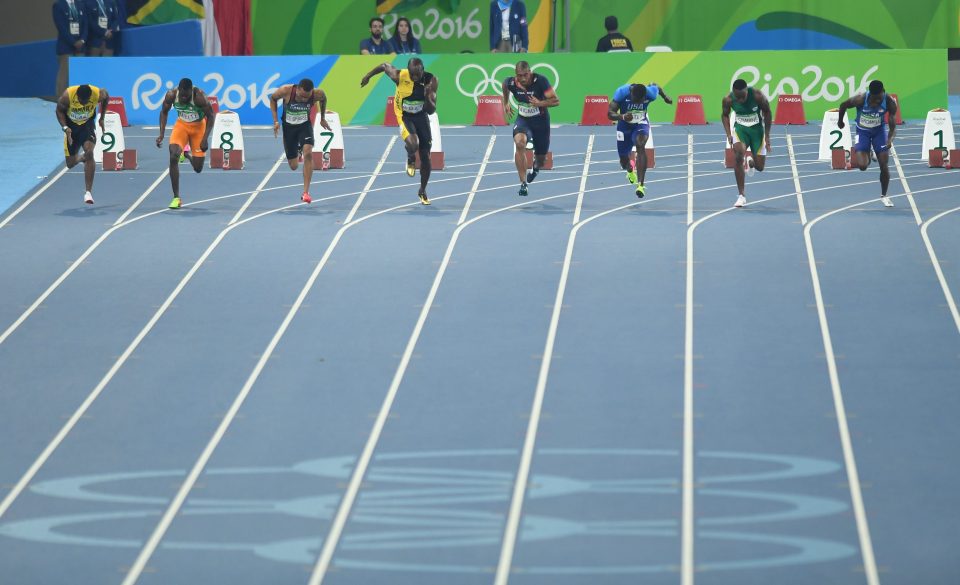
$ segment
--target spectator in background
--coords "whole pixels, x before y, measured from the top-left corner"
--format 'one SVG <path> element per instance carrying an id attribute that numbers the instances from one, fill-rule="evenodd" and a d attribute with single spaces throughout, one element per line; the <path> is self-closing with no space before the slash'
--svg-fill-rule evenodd
<path id="1" fill-rule="evenodd" d="M 422 52 L 419 40 L 413 36 L 409 19 L 405 17 L 399 17 L 396 23 L 395 34 L 390 40 L 391 52 L 399 54 L 421 54 Z"/>
<path id="2" fill-rule="evenodd" d="M 608 34 L 600 39 L 597 45 L 596 52 L 633 52 L 632 44 L 628 38 L 618 32 L 618 19 L 614 16 L 609 16 L 605 18 L 605 27 Z"/>
<path id="3" fill-rule="evenodd" d="M 69 72 L 69 56 L 84 56 L 87 36 L 87 25 L 83 0 L 55 0 L 52 6 L 52 17 L 58 33 L 56 48 L 58 59 L 58 71 L 56 83 L 57 96 L 61 96 L 67 87 Z"/>
<path id="4" fill-rule="evenodd" d="M 380 55 L 392 52 L 391 44 L 382 38 L 384 22 L 382 18 L 378 17 L 370 18 L 369 24 L 371 36 L 365 39 L 360 42 L 360 54 L 365 55 Z"/>
<path id="5" fill-rule="evenodd" d="M 490 6 L 490 52 L 527 52 L 529 43 L 527 18 L 525 3 L 521 0 L 492 0 Z"/>
<path id="6" fill-rule="evenodd" d="M 88 56 L 110 56 L 114 55 L 115 41 L 120 29 L 119 12 L 117 5 L 117 0 L 85 0 L 85 6 L 87 18 L 87 42 Z"/>

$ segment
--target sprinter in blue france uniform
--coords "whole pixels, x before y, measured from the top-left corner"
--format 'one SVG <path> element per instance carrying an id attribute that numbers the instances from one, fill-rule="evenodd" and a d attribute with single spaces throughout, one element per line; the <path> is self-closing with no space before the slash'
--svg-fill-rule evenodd
<path id="1" fill-rule="evenodd" d="M 509 77 L 502 83 L 504 113 L 506 119 L 510 119 L 514 111 L 510 103 L 511 96 L 515 99 L 517 106 L 517 119 L 512 131 L 515 145 L 515 162 L 521 184 L 519 191 L 520 197 L 528 194 L 527 184 L 535 179 L 540 169 L 544 164 L 550 141 L 550 119 L 548 109 L 559 105 L 559 99 L 548 80 L 544 76 L 532 73 L 528 62 L 520 61 L 516 64 L 514 77 Z M 534 162 L 532 171 L 527 172 L 526 155 L 526 146 L 529 139 L 534 144 Z"/>
<path id="2" fill-rule="evenodd" d="M 895 119 L 898 108 L 896 101 L 886 93 L 882 81 L 872 80 L 867 91 L 845 101 L 839 106 L 838 127 L 842 129 L 845 125 L 845 114 L 847 109 L 857 108 L 856 124 L 857 138 L 851 163 L 862 171 L 867 169 L 870 163 L 870 153 L 871 147 L 880 167 L 881 201 L 885 207 L 894 207 L 893 201 L 887 196 L 890 175 L 888 166 L 889 154 L 896 131 Z M 888 127 L 884 126 L 884 114 L 889 114 Z"/>
<path id="3" fill-rule="evenodd" d="M 626 84 L 617 89 L 609 105 L 608 120 L 617 121 L 617 147 L 622 169 L 627 171 L 627 179 L 632 184 L 637 184 L 636 194 L 639 199 L 645 195 L 644 179 L 647 166 L 645 147 L 650 134 L 650 126 L 647 113 L 648 105 L 660 96 L 668 104 L 673 104 L 672 100 L 655 82 L 649 85 L 639 84 Z M 636 168 L 631 165 L 630 153 L 635 146 L 637 151 Z"/>

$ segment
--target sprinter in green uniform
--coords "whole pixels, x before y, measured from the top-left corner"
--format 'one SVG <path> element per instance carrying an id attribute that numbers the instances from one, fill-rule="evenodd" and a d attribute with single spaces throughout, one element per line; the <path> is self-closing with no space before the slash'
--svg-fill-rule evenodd
<path id="1" fill-rule="evenodd" d="M 744 193 L 745 175 L 753 175 L 753 170 L 764 171 L 766 154 L 771 151 L 770 144 L 770 133 L 772 117 L 768 100 L 761 91 L 748 86 L 744 80 L 738 78 L 733 84 L 731 93 L 723 99 L 721 118 L 728 142 L 732 147 L 736 157 L 734 169 L 739 194 L 734 207 L 741 207 L 747 203 Z M 730 119 L 731 109 L 735 115 L 734 131 L 731 131 Z M 753 156 L 750 160 L 746 155 L 748 147 Z"/>

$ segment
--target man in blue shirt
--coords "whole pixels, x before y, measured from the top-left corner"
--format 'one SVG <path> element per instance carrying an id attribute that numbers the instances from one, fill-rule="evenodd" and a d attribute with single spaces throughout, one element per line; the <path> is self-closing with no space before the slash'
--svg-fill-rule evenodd
<path id="1" fill-rule="evenodd" d="M 369 24 L 371 35 L 369 38 L 365 39 L 360 42 L 360 54 L 365 55 L 377 55 L 388 54 L 392 52 L 390 43 L 386 41 L 382 38 L 384 22 L 380 17 L 375 17 L 370 19 Z"/>
<path id="2" fill-rule="evenodd" d="M 890 176 L 888 165 L 889 154 L 896 132 L 896 114 L 898 107 L 896 101 L 887 93 L 881 80 L 872 80 L 868 87 L 868 91 L 855 96 L 845 101 L 839 106 L 837 128 L 844 129 L 847 109 L 857 109 L 855 122 L 857 139 L 853 149 L 854 153 L 851 163 L 862 171 L 867 169 L 871 161 L 870 151 L 872 149 L 880 169 L 881 201 L 885 207 L 894 207 L 893 201 L 887 195 Z M 887 114 L 887 127 L 884 127 L 884 118 Z"/>
<path id="3" fill-rule="evenodd" d="M 492 0 L 490 6 L 490 52 L 527 52 L 529 42 L 527 17 L 525 3 L 521 0 Z"/>
<path id="4" fill-rule="evenodd" d="M 622 169 L 627 171 L 627 179 L 632 184 L 637 184 L 636 194 L 639 199 L 645 195 L 644 179 L 647 166 L 647 159 L 645 148 L 650 132 L 650 126 L 647 114 L 648 105 L 659 96 L 668 104 L 672 104 L 672 100 L 656 83 L 651 83 L 648 87 L 643 84 L 626 84 L 617 89 L 609 106 L 607 118 L 617 122 L 617 147 Z M 632 168 L 630 158 L 631 149 L 636 148 L 636 169 Z"/>
<path id="5" fill-rule="evenodd" d="M 58 32 L 56 48 L 59 67 L 57 77 L 56 90 L 59 97 L 67 88 L 69 56 L 82 56 L 85 52 L 87 36 L 87 27 L 84 0 L 55 0 L 52 6 L 53 20 Z"/>
<path id="6" fill-rule="evenodd" d="M 92 56 L 110 56 L 114 55 L 115 41 L 120 29 L 119 12 L 116 0 L 86 0 L 85 6 L 87 18 L 87 24 L 88 36 L 87 40 L 88 54 Z"/>

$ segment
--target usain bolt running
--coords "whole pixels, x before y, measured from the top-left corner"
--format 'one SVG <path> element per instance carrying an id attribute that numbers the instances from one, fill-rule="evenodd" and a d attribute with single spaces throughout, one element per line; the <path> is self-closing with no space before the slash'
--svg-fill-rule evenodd
<path id="1" fill-rule="evenodd" d="M 430 154 L 432 143 L 432 135 L 428 116 L 436 112 L 438 81 L 435 75 L 425 71 L 422 60 L 418 58 L 410 58 L 407 69 L 398 69 L 387 63 L 382 63 L 362 77 L 360 86 L 364 88 L 373 76 L 384 72 L 397 86 L 394 101 L 395 112 L 407 153 L 406 173 L 412 178 L 416 173 L 416 159 L 419 152 L 420 166 L 420 188 L 418 194 L 420 201 L 423 205 L 431 205 L 426 190 L 431 172 Z"/>

